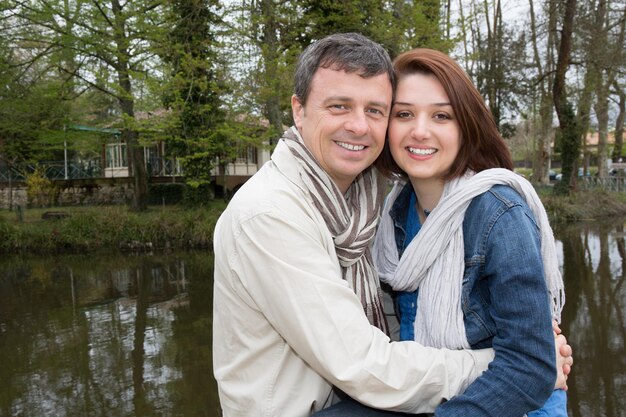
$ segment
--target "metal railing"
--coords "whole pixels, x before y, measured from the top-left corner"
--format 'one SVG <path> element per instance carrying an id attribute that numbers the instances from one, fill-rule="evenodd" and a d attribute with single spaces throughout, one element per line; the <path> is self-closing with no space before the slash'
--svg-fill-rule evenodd
<path id="1" fill-rule="evenodd" d="M 578 178 L 580 189 L 601 189 L 607 191 L 622 192 L 626 192 L 626 177 L 620 176 L 610 176 L 605 178 L 601 178 L 593 176 L 587 176 Z"/>
<path id="2" fill-rule="evenodd" d="M 32 174 L 38 169 L 42 170 L 45 177 L 52 180 L 77 179 L 90 179 L 107 177 L 106 173 L 98 161 L 80 162 L 69 162 L 66 167 L 64 161 L 47 161 L 36 164 L 22 164 L 11 166 L 0 166 L 0 182 L 23 181 L 27 176 Z M 152 177 L 171 176 L 180 176 L 184 175 L 180 166 L 175 160 L 165 159 L 152 159 L 145 164 L 148 171 L 148 175 Z"/>

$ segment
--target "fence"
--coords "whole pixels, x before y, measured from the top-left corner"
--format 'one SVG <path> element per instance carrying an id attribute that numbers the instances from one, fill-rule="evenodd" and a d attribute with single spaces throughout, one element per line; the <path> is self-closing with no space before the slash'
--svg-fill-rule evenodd
<path id="1" fill-rule="evenodd" d="M 626 177 L 620 176 L 610 176 L 605 178 L 601 178 L 593 176 L 586 176 L 578 179 L 579 183 L 578 183 L 581 189 L 601 189 L 607 191 L 626 192 Z"/>
<path id="2" fill-rule="evenodd" d="M 64 161 L 47 161 L 36 164 L 21 164 L 9 167 L 5 166 L 0 166 L 0 182 L 23 181 L 38 168 L 42 169 L 45 177 L 52 180 L 77 179 L 85 179 L 111 177 L 116 175 L 109 173 L 105 173 L 99 162 L 95 161 L 83 162 L 69 162 L 66 167 Z M 162 159 L 154 159 L 145 164 L 150 177 L 179 176 L 183 175 L 180 165 L 175 162 L 177 161 Z"/>

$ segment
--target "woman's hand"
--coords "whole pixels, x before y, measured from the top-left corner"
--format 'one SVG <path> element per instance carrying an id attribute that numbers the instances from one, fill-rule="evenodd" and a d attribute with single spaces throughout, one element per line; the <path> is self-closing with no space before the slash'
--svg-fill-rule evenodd
<path id="1" fill-rule="evenodd" d="M 555 339 L 557 374 L 557 379 L 555 385 L 555 389 L 560 389 L 567 390 L 567 379 L 573 365 L 572 348 L 567 342 L 565 336 L 561 334 L 561 330 L 555 320 L 553 324 Z"/>

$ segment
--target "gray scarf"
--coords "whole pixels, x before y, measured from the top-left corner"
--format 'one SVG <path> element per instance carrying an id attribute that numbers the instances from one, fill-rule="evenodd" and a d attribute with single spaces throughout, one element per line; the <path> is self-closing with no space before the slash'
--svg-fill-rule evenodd
<path id="1" fill-rule="evenodd" d="M 322 168 L 305 145 L 297 129 L 293 127 L 284 133 L 282 138 L 287 145 L 300 168 L 300 175 L 315 206 L 321 214 L 333 238 L 337 254 L 344 278 L 359 298 L 370 323 L 388 334 L 388 328 L 382 307 L 382 295 L 378 278 L 373 264 L 370 248 L 376 232 L 381 204 L 385 193 L 384 179 L 372 168 L 368 168 L 356 178 L 344 196 L 334 182 Z"/>
<path id="2" fill-rule="evenodd" d="M 473 198 L 485 192 L 497 184 L 505 184 L 515 189 L 523 196 L 537 220 L 541 237 L 541 250 L 547 286 L 551 297 L 553 317 L 558 321 L 565 301 L 563 282 L 558 265 L 555 243 L 545 210 L 532 185 L 520 176 L 508 170 L 499 168 L 486 170 L 476 174 L 472 172 L 446 183 L 442 197 L 400 259 L 395 242 L 393 224 L 389 211 L 404 184 L 396 184 L 388 197 L 374 247 L 374 256 L 381 280 L 388 283 L 396 290 L 412 291 L 419 287 L 417 315 L 415 321 L 415 340 L 428 346 L 456 349 L 469 347 L 466 336 L 461 307 L 461 292 L 464 269 L 464 250 L 462 226 L 466 210 Z"/>

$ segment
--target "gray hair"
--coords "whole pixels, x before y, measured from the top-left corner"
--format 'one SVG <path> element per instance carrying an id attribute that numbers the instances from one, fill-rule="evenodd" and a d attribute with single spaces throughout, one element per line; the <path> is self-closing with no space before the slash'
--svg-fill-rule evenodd
<path id="1" fill-rule="evenodd" d="M 310 92 L 312 79 L 318 68 L 329 68 L 350 73 L 358 72 L 361 77 L 367 78 L 383 74 L 387 74 L 393 90 L 395 91 L 395 77 L 391 60 L 386 50 L 380 45 L 359 33 L 344 33 L 330 35 L 309 45 L 301 54 L 297 62 L 294 79 L 294 93 L 304 106 Z"/>

